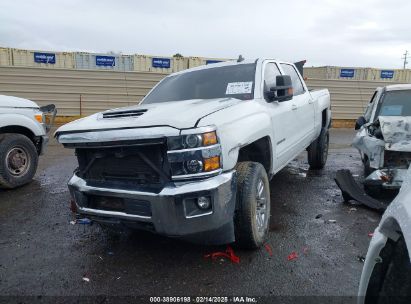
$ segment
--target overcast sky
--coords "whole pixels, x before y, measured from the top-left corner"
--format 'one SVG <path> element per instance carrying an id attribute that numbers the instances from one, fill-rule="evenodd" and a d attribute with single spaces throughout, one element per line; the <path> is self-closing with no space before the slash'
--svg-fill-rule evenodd
<path id="1" fill-rule="evenodd" d="M 178 52 L 186 56 L 237 58 L 240 53 L 246 58 L 269 57 L 292 61 L 307 59 L 307 66 L 327 65 L 402 68 L 402 54 L 408 49 L 411 53 L 411 0 L 347 0 L 343 1 L 329 0 L 253 0 L 61 0 L 57 1 L 49 0 L 1 0 L 0 5 L 0 46 L 30 49 L 61 51 L 118 52 L 170 56 Z"/>

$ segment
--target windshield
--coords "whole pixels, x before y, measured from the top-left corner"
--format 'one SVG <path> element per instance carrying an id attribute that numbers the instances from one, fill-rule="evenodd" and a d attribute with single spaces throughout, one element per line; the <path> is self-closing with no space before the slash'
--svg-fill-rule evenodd
<path id="1" fill-rule="evenodd" d="M 385 93 L 380 104 L 379 105 L 377 110 L 376 117 L 381 116 L 411 116 L 411 90 L 401 90 L 397 91 L 389 91 Z"/>
<path id="2" fill-rule="evenodd" d="M 255 71 L 256 64 L 243 64 L 211 68 L 195 71 L 185 73 L 167 77 L 161 81 L 157 87 L 143 100 L 143 104 L 158 103 L 172 101 L 177 101 L 195 99 L 209 99 L 231 97 L 244 100 L 253 98 L 253 94 Z"/>

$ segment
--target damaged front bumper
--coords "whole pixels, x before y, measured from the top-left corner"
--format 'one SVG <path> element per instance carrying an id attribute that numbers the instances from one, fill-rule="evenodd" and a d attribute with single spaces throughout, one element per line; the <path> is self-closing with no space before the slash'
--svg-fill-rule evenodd
<path id="1" fill-rule="evenodd" d="M 147 230 L 163 235 L 180 238 L 194 242 L 213 245 L 230 243 L 235 241 L 234 234 L 234 226 L 233 222 L 236 197 L 236 174 L 234 170 L 202 181 L 174 183 L 167 184 L 159 193 L 145 192 L 129 189 L 116 189 L 88 185 L 86 181 L 74 174 L 68 184 L 71 195 L 74 201 L 78 213 L 102 224 L 115 225 L 123 225 L 131 228 Z M 204 210 L 198 207 L 197 201 L 198 197 L 208 197 L 211 201 L 211 207 Z"/>
<path id="2" fill-rule="evenodd" d="M 369 175 L 365 178 L 364 183 L 365 185 L 374 186 L 380 186 L 384 189 L 389 189 L 396 190 L 400 188 L 407 175 L 407 169 L 378 169 L 374 171 Z"/>

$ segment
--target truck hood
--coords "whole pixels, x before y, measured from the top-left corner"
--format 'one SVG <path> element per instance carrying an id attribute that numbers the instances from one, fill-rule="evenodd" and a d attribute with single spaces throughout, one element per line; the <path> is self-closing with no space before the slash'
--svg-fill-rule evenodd
<path id="1" fill-rule="evenodd" d="M 395 151 L 411 151 L 411 117 L 407 116 L 381 116 L 377 119 L 379 119 L 381 127 L 381 131 L 384 138 L 385 144 L 385 149 Z"/>
<path id="2" fill-rule="evenodd" d="M 200 99 L 150 104 L 147 105 L 143 104 L 134 106 L 110 110 L 92 115 L 72 122 L 62 126 L 56 131 L 56 135 L 63 133 L 72 133 L 88 131 L 101 130 L 119 129 L 123 128 L 163 126 L 168 126 L 179 129 L 193 128 L 200 119 L 210 114 L 232 106 L 243 101 L 232 98 L 220 98 L 218 99 Z"/>
<path id="3" fill-rule="evenodd" d="M 4 95 L 0 95 L 0 107 L 17 108 L 39 108 L 39 106 L 34 102 L 30 100 L 22 98 L 11 96 Z"/>

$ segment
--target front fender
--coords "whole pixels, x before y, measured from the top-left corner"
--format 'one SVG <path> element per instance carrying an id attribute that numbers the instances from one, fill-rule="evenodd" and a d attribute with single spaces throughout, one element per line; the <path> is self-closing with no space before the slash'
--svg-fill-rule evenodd
<path id="1" fill-rule="evenodd" d="M 227 171 L 232 169 L 236 166 L 240 149 L 264 137 L 269 137 L 271 144 L 271 150 L 266 152 L 273 156 L 272 142 L 275 142 L 273 138 L 274 134 L 269 115 L 265 112 L 251 113 L 247 113 L 247 111 L 242 111 L 242 114 L 233 119 L 227 121 L 229 113 L 222 114 L 221 112 L 216 113 L 208 122 L 208 119 L 203 121 L 205 124 L 214 122 L 217 126 L 218 135 L 222 146 L 223 170 Z M 226 121 L 221 124 L 216 123 L 218 121 Z M 233 112 L 231 116 L 235 116 Z"/>
<path id="2" fill-rule="evenodd" d="M 24 115 L 20 114 L 13 114 L 9 113 L 11 114 L 0 114 L 0 128 L 5 127 L 13 126 L 17 126 L 24 127 L 28 129 L 36 136 L 43 136 L 46 134 L 44 129 L 41 124 L 34 120 Z"/>

